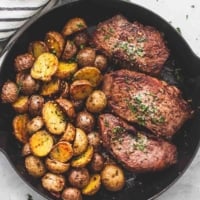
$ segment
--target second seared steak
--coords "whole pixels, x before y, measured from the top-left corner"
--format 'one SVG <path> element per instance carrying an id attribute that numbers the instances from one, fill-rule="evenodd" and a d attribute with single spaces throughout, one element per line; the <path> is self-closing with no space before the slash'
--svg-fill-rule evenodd
<path id="1" fill-rule="evenodd" d="M 165 44 L 164 40 L 160 32 L 153 27 L 143 25 L 137 22 L 131 23 L 126 18 L 121 15 L 117 15 L 99 24 L 93 34 L 93 42 L 97 49 L 102 51 L 108 56 L 121 65 L 127 68 L 128 67 L 136 69 L 140 71 L 148 74 L 155 75 L 159 74 L 161 70 L 163 65 L 167 59 L 169 55 L 169 51 Z"/>
<path id="2" fill-rule="evenodd" d="M 182 98 L 180 90 L 174 86 L 170 86 L 165 82 L 141 73 L 136 72 L 127 70 L 118 70 L 105 75 L 103 82 L 103 90 L 106 95 L 108 100 L 108 104 L 113 112 L 127 121 L 136 123 L 141 125 L 147 128 L 152 131 L 155 135 L 162 136 L 166 138 L 171 138 L 173 134 L 177 132 L 184 122 L 190 118 L 192 114 L 192 111 L 187 101 Z"/>
<path id="3" fill-rule="evenodd" d="M 105 148 L 119 161 L 124 165 L 127 169 L 137 173 L 148 172 L 162 170 L 177 162 L 176 161 L 177 153 L 176 148 L 174 145 L 164 140 L 153 137 L 149 137 L 149 136 L 137 131 L 134 127 L 129 125 L 120 118 L 110 114 L 103 114 L 99 116 L 99 124 L 102 141 Z"/>

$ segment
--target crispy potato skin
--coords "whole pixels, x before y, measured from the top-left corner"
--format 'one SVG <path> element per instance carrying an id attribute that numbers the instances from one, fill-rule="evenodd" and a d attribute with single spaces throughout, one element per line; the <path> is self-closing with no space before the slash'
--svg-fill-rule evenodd
<path id="1" fill-rule="evenodd" d="M 62 199 L 65 200 L 82 200 L 82 198 L 81 191 L 78 189 L 73 187 L 69 187 L 65 189 L 64 189 L 62 193 Z"/>
<path id="2" fill-rule="evenodd" d="M 19 96 L 19 97 L 12 105 L 12 106 L 16 112 L 22 114 L 27 112 L 28 110 L 28 96 Z"/>
<path id="3" fill-rule="evenodd" d="M 64 50 L 62 54 L 62 59 L 65 60 L 71 59 L 77 52 L 77 48 L 73 41 L 69 40 L 67 40 L 65 44 Z"/>
<path id="4" fill-rule="evenodd" d="M 28 107 L 29 113 L 33 116 L 37 116 L 41 115 L 41 113 L 44 103 L 44 98 L 42 96 L 38 95 L 32 95 L 29 99 L 28 103 Z"/>
<path id="5" fill-rule="evenodd" d="M 105 160 L 103 156 L 99 153 L 95 152 L 92 159 L 91 163 L 91 167 L 94 172 L 99 172 L 103 169 Z"/>
<path id="6" fill-rule="evenodd" d="M 31 151 L 29 143 L 28 142 L 25 144 L 24 145 L 22 148 L 22 154 L 21 152 L 22 156 L 27 156 L 31 154 Z"/>
<path id="7" fill-rule="evenodd" d="M 41 116 L 39 116 L 32 118 L 27 124 L 27 130 L 29 134 L 33 134 L 33 133 L 38 131 L 44 126 L 44 122 Z"/>
<path id="8" fill-rule="evenodd" d="M 101 143 L 100 134 L 98 132 L 94 131 L 93 131 L 88 134 L 87 135 L 89 144 L 93 146 L 94 147 L 94 151 L 97 152 L 98 152 L 101 145 Z"/>
<path id="9" fill-rule="evenodd" d="M 101 71 L 105 71 L 108 65 L 108 59 L 103 55 L 96 55 L 94 63 L 95 68 L 96 67 Z"/>
<path id="10" fill-rule="evenodd" d="M 28 52 L 34 56 L 35 58 L 39 57 L 42 53 L 49 52 L 49 50 L 46 44 L 44 43 L 46 42 L 40 41 L 34 41 L 30 43 L 28 48 Z"/>
<path id="11" fill-rule="evenodd" d="M 77 46 L 77 47 L 86 46 L 88 44 L 89 40 L 89 35 L 86 31 L 82 31 L 77 33 L 76 33 L 73 40 L 74 42 Z"/>
<path id="12" fill-rule="evenodd" d="M 76 129 L 73 125 L 72 123 L 68 123 L 65 131 L 60 140 L 61 141 L 73 142 L 76 134 Z"/>

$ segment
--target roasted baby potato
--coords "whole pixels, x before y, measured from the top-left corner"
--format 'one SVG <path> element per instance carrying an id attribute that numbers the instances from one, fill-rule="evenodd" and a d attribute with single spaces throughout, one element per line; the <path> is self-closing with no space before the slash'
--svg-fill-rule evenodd
<path id="1" fill-rule="evenodd" d="M 87 133 L 91 132 L 94 128 L 95 123 L 95 119 L 94 119 L 93 115 L 86 111 L 81 111 L 83 112 L 79 112 L 77 115 L 76 120 L 76 127 L 77 127 L 83 130 Z"/>
<path id="2" fill-rule="evenodd" d="M 56 174 L 60 174 L 64 173 L 69 169 L 70 165 L 71 164 L 67 163 L 60 162 L 56 160 L 50 158 L 46 158 L 45 163 L 47 169 L 51 172 Z"/>
<path id="3" fill-rule="evenodd" d="M 76 45 L 81 48 L 83 45 L 83 47 L 87 45 L 89 41 L 89 36 L 87 32 L 86 31 L 83 31 L 76 33 L 73 40 Z"/>
<path id="4" fill-rule="evenodd" d="M 67 40 L 65 45 L 64 50 L 62 54 L 62 59 L 65 60 L 71 59 L 77 52 L 77 48 L 73 41 Z"/>
<path id="5" fill-rule="evenodd" d="M 82 100 L 88 97 L 91 93 L 93 89 L 92 85 L 89 81 L 85 80 L 77 80 L 73 82 L 70 86 L 70 96 L 75 100 Z"/>
<path id="6" fill-rule="evenodd" d="M 49 155 L 51 159 L 53 159 L 60 162 L 67 162 L 73 155 L 73 151 L 72 146 L 69 142 L 65 141 L 61 141 L 57 143 L 52 149 Z"/>
<path id="7" fill-rule="evenodd" d="M 27 69 L 30 69 L 32 67 L 35 60 L 34 56 L 32 54 L 26 53 L 24 54 L 19 55 L 15 58 L 14 62 L 14 66 L 16 71 L 19 72 L 23 71 Z"/>
<path id="8" fill-rule="evenodd" d="M 102 77 L 101 73 L 98 68 L 94 67 L 86 66 L 88 67 L 84 67 L 76 72 L 73 77 L 73 80 L 88 80 L 91 84 L 94 88 L 95 87 L 99 85 L 102 79 Z"/>
<path id="9" fill-rule="evenodd" d="M 121 190 L 124 186 L 125 182 L 125 179 L 123 171 L 119 166 L 112 164 L 107 164 L 101 172 L 101 179 L 104 186 L 107 190 L 112 191 L 117 191 Z"/>
<path id="10" fill-rule="evenodd" d="M 46 171 L 45 166 L 41 159 L 35 156 L 31 155 L 30 155 L 26 157 L 25 160 L 25 166 L 29 174 L 35 177 L 40 177 L 44 175 Z"/>
<path id="11" fill-rule="evenodd" d="M 38 131 L 44 126 L 44 122 L 41 116 L 39 116 L 32 118 L 27 124 L 27 131 L 29 134 L 33 134 L 33 133 Z"/>
<path id="12" fill-rule="evenodd" d="M 19 97 L 12 105 L 13 109 L 18 113 L 26 113 L 28 110 L 28 103 L 29 99 L 28 101 L 28 96 L 19 96 Z"/>
<path id="13" fill-rule="evenodd" d="M 71 99 L 71 101 L 73 104 L 76 111 L 77 112 L 82 110 L 85 104 L 84 100 L 77 100 Z"/>
<path id="14" fill-rule="evenodd" d="M 96 90 L 92 92 L 89 96 L 86 101 L 86 107 L 89 112 L 94 113 L 98 113 L 102 111 L 107 105 L 107 99 L 103 91 L 99 90 Z"/>
<path id="15" fill-rule="evenodd" d="M 59 32 L 53 31 L 49 31 L 51 32 L 47 32 L 45 36 L 45 42 L 50 52 L 54 54 L 55 54 L 59 59 L 61 55 L 64 48 L 65 42 L 63 37 Z"/>
<path id="16" fill-rule="evenodd" d="M 55 100 L 62 109 L 70 119 L 72 119 L 76 116 L 76 112 L 75 111 L 74 106 L 71 101 L 68 100 L 63 98 L 59 98 Z"/>
<path id="17" fill-rule="evenodd" d="M 65 131 L 60 140 L 61 141 L 73 142 L 76 134 L 76 130 L 74 126 L 72 125 L 74 124 L 68 123 Z"/>
<path id="18" fill-rule="evenodd" d="M 91 196 L 98 192 L 101 186 L 101 176 L 99 174 L 95 174 L 91 176 L 89 182 L 82 190 L 82 192 L 84 195 Z"/>
<path id="19" fill-rule="evenodd" d="M 78 128 L 76 128 L 76 133 L 74 141 L 73 146 L 74 155 L 76 156 L 82 154 L 86 150 L 88 145 L 88 141 L 86 133 L 82 130 Z"/>
<path id="20" fill-rule="evenodd" d="M 85 20 L 82 18 L 81 18 L 75 17 L 77 18 L 73 18 L 69 20 L 68 20 L 64 27 L 62 31 L 63 36 L 65 36 L 65 37 L 70 35 L 76 32 L 86 29 L 87 27 Z"/>
<path id="21" fill-rule="evenodd" d="M 86 47 L 82 49 L 78 52 L 77 57 L 77 61 L 79 65 L 80 66 L 84 67 L 85 66 L 93 66 L 94 64 L 95 59 L 96 55 L 96 51 L 92 48 L 90 47 Z"/>
<path id="22" fill-rule="evenodd" d="M 65 179 L 62 175 L 58 175 L 51 173 L 47 173 L 42 177 L 41 182 L 42 180 L 42 186 L 47 190 L 50 192 L 56 192 L 54 193 L 60 192 L 62 191 L 65 185 Z"/>
<path id="23" fill-rule="evenodd" d="M 55 76 L 60 79 L 70 79 L 77 70 L 78 66 L 77 67 L 77 63 L 73 62 L 69 63 L 71 62 L 64 62 L 60 61 L 58 67 L 57 72 L 56 70 Z"/>
<path id="24" fill-rule="evenodd" d="M 100 134 L 98 132 L 94 131 L 91 132 L 87 135 L 89 144 L 93 146 L 94 147 L 94 151 L 97 152 L 98 152 L 99 148 L 101 144 Z"/>
<path id="25" fill-rule="evenodd" d="M 51 150 L 53 146 L 53 139 L 51 135 L 46 131 L 45 130 L 41 130 L 39 131 L 38 131 L 31 136 L 29 140 L 30 148 L 32 152 L 35 156 L 42 157 L 46 156 Z"/>
<path id="26" fill-rule="evenodd" d="M 65 130 L 66 124 L 65 116 L 63 112 L 60 108 L 56 103 L 57 102 L 51 101 L 49 101 L 45 103 L 42 109 L 42 116 L 47 129 L 48 129 L 49 132 L 53 134 L 58 135 L 62 134 Z"/>
<path id="27" fill-rule="evenodd" d="M 28 52 L 34 56 L 35 58 L 39 57 L 42 53 L 49 52 L 49 50 L 46 44 L 44 43 L 46 42 L 40 41 L 34 41 L 30 43 L 28 48 Z"/>
<path id="28" fill-rule="evenodd" d="M 31 69 L 31 76 L 35 79 L 41 80 L 44 81 L 50 81 L 52 76 L 53 75 L 55 74 L 58 68 L 58 63 L 59 65 L 58 59 L 54 54 L 50 53 L 42 53 L 36 60 Z"/>
<path id="29" fill-rule="evenodd" d="M 65 81 L 61 81 L 60 88 L 60 97 L 63 98 L 67 98 L 69 95 L 69 84 Z"/>
<path id="30" fill-rule="evenodd" d="M 31 75 L 27 73 L 18 73 L 16 76 L 16 82 L 18 86 L 20 92 L 25 95 L 30 95 L 38 91 L 39 87 L 39 83 L 31 77 Z"/>
<path id="31" fill-rule="evenodd" d="M 73 186 L 80 189 L 84 187 L 88 184 L 90 177 L 89 173 L 87 169 L 88 168 L 80 168 L 78 169 L 74 169 L 70 170 L 68 178 L 69 183 Z"/>
<path id="32" fill-rule="evenodd" d="M 101 71 L 105 71 L 106 67 L 107 69 L 108 62 L 107 58 L 103 55 L 96 55 L 94 63 L 95 68 L 96 67 Z"/>
<path id="33" fill-rule="evenodd" d="M 48 82 L 44 82 L 41 88 L 41 90 L 40 95 L 45 96 L 51 97 L 52 96 L 58 93 L 60 89 L 60 87 L 61 81 L 58 79 L 52 79 L 52 80 Z"/>
<path id="34" fill-rule="evenodd" d="M 82 153 L 82 154 L 78 156 L 73 158 L 71 164 L 72 167 L 77 168 L 85 167 L 88 163 L 90 163 L 91 160 L 93 155 L 94 149 L 93 151 L 93 146 L 91 146 L 89 145 L 86 150 L 86 151 Z"/>
<path id="35" fill-rule="evenodd" d="M 1 95 L 1 99 L 3 103 L 13 103 L 18 99 L 18 95 L 19 91 L 17 84 L 13 83 L 15 82 L 10 81 L 6 81 L 3 86 L 2 88 Z"/>
<path id="36" fill-rule="evenodd" d="M 90 165 L 91 163 L 91 167 L 94 172 L 98 172 L 102 170 L 104 166 L 105 159 L 104 158 L 100 153 L 95 152 L 92 159 Z"/>
<path id="37" fill-rule="evenodd" d="M 26 143 L 28 142 L 28 135 L 27 128 L 26 128 L 28 121 L 29 123 L 29 118 L 27 114 L 19 114 L 21 115 L 17 115 L 14 117 L 12 125 L 13 125 L 13 131 L 15 132 L 13 132 L 17 140 L 25 144 Z"/>
<path id="38" fill-rule="evenodd" d="M 80 190 L 76 188 L 71 187 L 67 187 L 67 188 L 63 190 L 62 194 L 61 198 L 62 196 L 62 200 L 82 200 L 82 196 Z"/>
<path id="39" fill-rule="evenodd" d="M 29 112 L 32 116 L 36 116 L 41 115 L 41 113 L 43 106 L 44 102 L 44 98 L 42 96 L 38 95 L 32 95 L 29 99 L 28 104 L 28 108 Z"/>
<path id="40" fill-rule="evenodd" d="M 24 146 L 22 148 L 22 153 L 21 151 L 22 156 L 26 156 L 31 154 L 31 151 L 30 146 L 28 141 L 25 145 L 24 143 Z"/>

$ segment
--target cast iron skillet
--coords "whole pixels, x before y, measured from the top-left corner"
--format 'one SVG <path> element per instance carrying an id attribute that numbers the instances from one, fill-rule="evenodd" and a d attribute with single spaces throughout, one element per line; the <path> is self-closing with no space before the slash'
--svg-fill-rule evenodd
<path id="1" fill-rule="evenodd" d="M 77 16 L 83 17 L 87 21 L 88 25 L 92 27 L 99 22 L 109 18 L 116 14 L 121 13 L 131 21 L 136 20 L 144 24 L 153 26 L 163 32 L 170 48 L 172 57 L 168 63 L 176 69 L 170 68 L 164 71 L 164 75 L 165 79 L 173 80 L 172 75 L 175 70 L 181 69 L 183 76 L 182 82 L 178 85 L 183 92 L 185 98 L 192 100 L 192 105 L 195 112 L 194 118 L 186 123 L 173 139 L 173 143 L 177 145 L 179 155 L 177 164 L 162 172 L 144 174 L 135 176 L 133 173 L 125 172 L 128 180 L 123 190 L 116 193 L 106 191 L 102 188 L 98 194 L 89 198 L 84 199 L 107 200 L 128 200 L 135 199 L 140 200 L 152 199 L 158 196 L 180 177 L 189 165 L 194 157 L 198 149 L 200 140 L 200 113 L 198 110 L 200 99 L 200 59 L 196 57 L 182 37 L 166 22 L 157 15 L 146 9 L 137 5 L 118 0 L 79 0 L 81 1 L 66 2 L 47 13 L 41 16 L 36 17 L 22 28 L 10 41 L 4 50 L 7 52 L 3 60 L 0 70 L 0 87 L 4 81 L 10 79 L 12 80 L 14 76 L 13 61 L 16 55 L 26 52 L 29 42 L 35 40 L 43 40 L 45 33 L 50 30 L 56 30 L 60 31 L 65 23 L 68 19 Z M 11 122 L 14 114 L 8 105 L 0 104 L 0 149 L 6 156 L 18 174 L 22 177 L 24 181 L 39 193 L 48 199 L 54 199 L 51 195 L 42 188 L 38 181 L 28 175 L 24 167 L 23 159 L 21 156 L 21 146 L 17 143 L 12 134 Z"/>

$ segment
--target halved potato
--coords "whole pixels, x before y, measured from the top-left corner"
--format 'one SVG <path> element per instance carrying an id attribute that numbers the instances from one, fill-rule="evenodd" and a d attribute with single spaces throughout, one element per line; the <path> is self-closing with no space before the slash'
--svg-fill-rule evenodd
<path id="1" fill-rule="evenodd" d="M 60 106 L 70 119 L 72 119 L 76 116 L 76 112 L 75 111 L 74 106 L 71 101 L 68 100 L 63 98 L 60 98 L 56 99 L 56 101 L 58 104 Z"/>
<path id="2" fill-rule="evenodd" d="M 62 82 L 58 79 L 53 79 L 49 82 L 46 82 L 42 85 L 40 94 L 44 96 L 49 96 L 49 97 L 54 95 L 59 92 L 60 88 L 60 82 Z"/>
<path id="3" fill-rule="evenodd" d="M 72 125 L 74 124 L 68 123 L 65 131 L 60 140 L 61 141 L 66 141 L 70 142 L 74 141 L 75 136 L 76 134 L 76 130 L 74 126 Z"/>
<path id="4" fill-rule="evenodd" d="M 34 41 L 30 43 L 28 48 L 28 52 L 34 56 L 35 58 L 39 57 L 42 53 L 49 52 L 49 50 L 46 44 L 42 41 Z"/>
<path id="5" fill-rule="evenodd" d="M 71 166 L 77 168 L 85 167 L 89 162 L 90 164 L 91 158 L 92 160 L 94 149 L 93 151 L 93 146 L 91 146 L 89 145 L 86 151 L 80 155 L 72 159 Z"/>
<path id="6" fill-rule="evenodd" d="M 53 139 L 51 135 L 46 131 L 45 130 L 41 130 L 39 131 L 38 131 L 31 136 L 29 140 L 30 148 L 32 152 L 35 156 L 42 157 L 46 156 L 51 150 L 53 146 Z"/>
<path id="7" fill-rule="evenodd" d="M 54 146 L 49 155 L 51 159 L 58 160 L 56 161 L 63 162 L 67 162 L 73 155 L 73 151 L 72 146 L 69 142 L 65 141 L 61 141 L 59 142 Z"/>
<path id="8" fill-rule="evenodd" d="M 88 80 L 91 84 L 94 87 L 98 86 L 102 79 L 102 76 L 100 70 L 98 68 L 90 66 L 85 66 L 87 67 L 84 67 L 79 70 L 74 74 L 73 79 L 74 80 Z"/>
<path id="9" fill-rule="evenodd" d="M 88 143 L 88 139 L 86 134 L 82 129 L 78 128 L 76 128 L 76 133 L 73 145 L 74 155 L 76 156 L 81 154 L 87 149 Z"/>
<path id="10" fill-rule="evenodd" d="M 42 53 L 36 60 L 31 69 L 31 75 L 34 79 L 38 79 L 44 81 L 50 81 L 53 74 L 54 75 L 56 73 L 58 66 L 58 59 L 54 54 L 50 53 Z"/>
<path id="11" fill-rule="evenodd" d="M 75 17 L 77 18 L 73 18 L 69 20 L 68 20 L 64 27 L 62 31 L 63 36 L 68 36 L 76 32 L 86 29 L 87 27 L 85 20 L 82 18 L 81 18 Z"/>
<path id="12" fill-rule="evenodd" d="M 70 79 L 75 72 L 76 72 L 78 67 L 77 63 L 73 62 L 72 63 L 68 62 L 64 62 L 60 61 L 58 67 L 57 72 L 56 70 L 55 76 L 61 79 Z"/>
<path id="13" fill-rule="evenodd" d="M 70 165 L 71 164 L 67 163 L 60 162 L 56 160 L 50 158 L 46 158 L 45 163 L 46 166 L 49 171 L 56 174 L 64 173 L 65 172 L 69 169 Z"/>
<path id="14" fill-rule="evenodd" d="M 29 134 L 33 134 L 35 132 L 39 130 L 43 127 L 44 123 L 44 122 L 41 116 L 37 116 L 33 118 L 27 123 L 27 130 Z"/>
<path id="15" fill-rule="evenodd" d="M 58 105 L 53 101 L 49 101 L 45 103 L 42 110 L 42 116 L 47 129 L 48 129 L 49 132 L 53 134 L 58 135 L 62 134 L 65 130 L 66 124 L 65 116 L 64 114 Z"/>
<path id="16" fill-rule="evenodd" d="M 50 31 L 46 33 L 45 38 L 45 42 L 51 53 L 55 54 L 58 58 L 60 57 L 64 48 L 64 46 L 65 42 L 63 36 L 58 32 L 54 31 Z"/>
<path id="17" fill-rule="evenodd" d="M 77 80 L 73 82 L 70 86 L 70 93 L 71 97 L 75 100 L 80 100 L 84 99 L 89 96 L 92 92 L 93 88 L 90 82 L 86 80 Z"/>
<path id="18" fill-rule="evenodd" d="M 101 186 L 101 176 L 98 174 L 93 174 L 90 178 L 89 182 L 82 190 L 82 194 L 86 195 L 91 196 L 98 192 Z"/>
<path id="19" fill-rule="evenodd" d="M 28 96 L 19 96 L 17 100 L 12 104 L 12 106 L 16 112 L 21 113 L 26 113 L 28 110 Z"/>
<path id="20" fill-rule="evenodd" d="M 27 114 L 20 114 L 22 115 L 18 115 L 14 117 L 12 125 L 13 125 L 14 133 L 14 134 L 18 141 L 19 141 L 25 144 L 26 143 L 28 142 L 28 135 L 29 137 L 27 130 L 27 128 L 26 128 L 28 121 L 29 123 L 29 118 Z"/>

